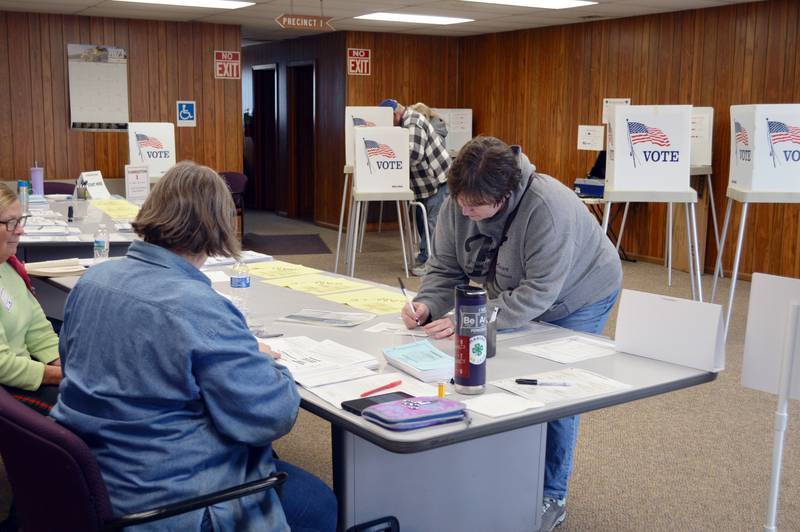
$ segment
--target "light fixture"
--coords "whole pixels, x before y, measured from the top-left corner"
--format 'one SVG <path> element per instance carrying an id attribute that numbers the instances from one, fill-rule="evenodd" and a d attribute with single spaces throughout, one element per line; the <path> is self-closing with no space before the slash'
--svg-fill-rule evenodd
<path id="1" fill-rule="evenodd" d="M 237 9 L 254 5 L 255 2 L 232 0 L 113 0 L 119 2 L 125 2 L 147 4 L 152 4 L 174 6 L 222 9 Z"/>
<path id="2" fill-rule="evenodd" d="M 448 17 L 410 14 L 396 13 L 377 12 L 355 17 L 354 18 L 359 19 L 411 23 L 445 25 L 455 24 L 474 21 L 474 19 Z"/>
<path id="3" fill-rule="evenodd" d="M 587 0 L 464 0 L 464 1 L 493 4 L 521 7 L 551 9 L 565 9 L 597 4 L 599 2 Z"/>

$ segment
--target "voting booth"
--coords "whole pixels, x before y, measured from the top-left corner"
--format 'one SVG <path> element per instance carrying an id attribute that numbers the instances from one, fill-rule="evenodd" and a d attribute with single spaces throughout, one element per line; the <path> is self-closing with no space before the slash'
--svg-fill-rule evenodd
<path id="1" fill-rule="evenodd" d="M 725 325 L 726 335 L 730 324 L 732 308 L 745 233 L 749 203 L 800 203 L 800 104 L 756 104 L 750 105 L 731 106 L 730 141 L 731 149 L 727 206 L 720 239 L 720 248 L 716 262 L 712 287 L 712 301 L 716 294 L 717 281 L 721 273 L 723 250 L 729 226 L 734 201 L 742 203 L 742 209 L 732 271 Z"/>
<path id="2" fill-rule="evenodd" d="M 800 104 L 783 104 L 781 105 L 743 105 L 731 107 L 730 168 L 730 177 L 729 184 L 743 190 L 779 192 L 800 192 L 800 112 Z"/>
<path id="3" fill-rule="evenodd" d="M 619 105 L 614 107 L 610 127 L 606 174 L 606 189 L 625 191 L 645 191 L 650 192 L 673 191 L 686 191 L 689 187 L 689 171 L 691 156 L 690 132 L 691 128 L 691 106 L 629 106 Z"/>
<path id="4" fill-rule="evenodd" d="M 150 122 L 136 123 L 130 122 L 128 126 L 129 150 L 129 160 L 131 165 L 140 165 L 147 166 L 150 180 L 155 182 L 164 175 L 166 171 L 176 164 L 174 123 L 158 123 Z"/>
<path id="5" fill-rule="evenodd" d="M 692 106 L 684 105 L 662 106 L 647 106 L 615 105 L 610 115 L 604 197 L 605 203 L 603 229 L 608 230 L 611 208 L 614 202 L 626 203 L 617 244 L 617 250 L 621 242 L 630 202 L 669 203 L 683 203 L 685 207 L 689 270 L 693 297 L 702 301 L 702 291 L 696 211 L 697 193 L 690 185 L 691 139 L 691 124 Z M 672 234 L 672 209 L 668 208 L 667 233 Z M 667 252 L 670 273 L 672 259 L 671 238 L 668 238 L 669 246 Z"/>
<path id="6" fill-rule="evenodd" d="M 410 235 L 410 220 L 408 214 L 408 202 L 413 202 L 415 196 L 409 185 L 409 132 L 406 128 L 370 126 L 371 127 L 355 127 L 353 137 L 354 164 L 353 169 L 353 185 L 351 194 L 346 244 L 346 266 L 350 276 L 354 276 L 356 251 L 363 243 L 366 222 L 367 208 L 370 201 L 395 201 L 396 205 L 406 276 L 408 276 L 408 255 L 409 247 L 406 242 L 404 231 Z"/>

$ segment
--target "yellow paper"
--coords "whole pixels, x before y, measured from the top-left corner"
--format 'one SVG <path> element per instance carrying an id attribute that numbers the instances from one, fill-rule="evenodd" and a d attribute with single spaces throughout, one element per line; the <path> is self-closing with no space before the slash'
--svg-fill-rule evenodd
<path id="1" fill-rule="evenodd" d="M 343 278 L 319 274 L 304 275 L 264 281 L 265 283 L 284 287 L 318 296 L 351 290 L 356 290 L 370 288 L 372 285 L 351 281 Z"/>
<path id="2" fill-rule="evenodd" d="M 354 308 L 380 315 L 385 314 L 400 314 L 402 307 L 407 304 L 406 299 L 399 293 L 380 288 L 371 288 L 369 289 L 324 296 L 321 298 L 331 301 L 347 305 Z"/>
<path id="3" fill-rule="evenodd" d="M 314 273 L 321 273 L 321 271 L 316 269 L 297 264 L 281 261 L 268 261 L 249 265 L 249 269 L 251 276 L 257 276 L 266 279 L 272 279 L 302 275 Z"/>
<path id="4" fill-rule="evenodd" d="M 114 199 L 96 199 L 91 201 L 91 205 L 102 211 L 115 221 L 132 221 L 140 211 L 138 206 L 126 200 Z"/>

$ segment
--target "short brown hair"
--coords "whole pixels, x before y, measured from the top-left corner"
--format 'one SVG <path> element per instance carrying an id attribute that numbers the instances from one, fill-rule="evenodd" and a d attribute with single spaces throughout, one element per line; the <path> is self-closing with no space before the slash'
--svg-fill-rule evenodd
<path id="1" fill-rule="evenodd" d="M 17 194 L 13 190 L 10 186 L 5 183 L 0 183 L 0 213 L 4 212 L 7 208 L 11 206 L 14 202 L 18 200 Z"/>
<path id="2" fill-rule="evenodd" d="M 518 163 L 517 156 L 506 143 L 494 137 L 478 136 L 469 141 L 461 148 L 448 173 L 448 187 L 453 199 L 463 198 L 464 203 L 472 205 L 499 203 L 505 199 L 518 187 L 522 177 L 522 173 Z"/>
<path id="3" fill-rule="evenodd" d="M 235 235 L 235 208 L 230 190 L 223 179 L 213 169 L 191 162 L 181 162 L 167 171 L 148 196 L 132 225 L 134 229 L 145 241 L 179 253 L 216 255 L 239 258 L 240 245 Z"/>

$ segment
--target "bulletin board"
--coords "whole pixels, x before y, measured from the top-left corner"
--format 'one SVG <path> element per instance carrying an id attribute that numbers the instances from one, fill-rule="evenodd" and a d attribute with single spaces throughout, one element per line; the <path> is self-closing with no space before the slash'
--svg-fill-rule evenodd
<path id="1" fill-rule="evenodd" d="M 473 114 L 472 109 L 464 108 L 434 108 L 433 111 L 441 116 L 444 120 L 448 130 L 448 134 L 445 140 L 446 148 L 451 152 L 456 152 L 473 137 L 472 128 L 472 122 Z"/>
<path id="2" fill-rule="evenodd" d="M 67 44 L 71 128 L 79 129 L 102 130 L 126 130 L 129 119 L 128 106 L 128 76 L 127 72 L 128 60 L 126 50 L 110 46 L 75 44 Z"/>

